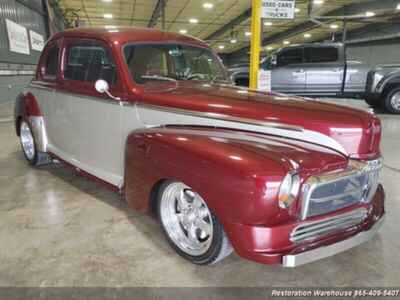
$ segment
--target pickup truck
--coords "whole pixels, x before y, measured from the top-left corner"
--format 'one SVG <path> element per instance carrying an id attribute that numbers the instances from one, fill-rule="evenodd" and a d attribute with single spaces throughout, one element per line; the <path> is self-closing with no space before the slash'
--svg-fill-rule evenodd
<path id="1" fill-rule="evenodd" d="M 324 96 L 364 98 L 367 103 L 373 107 L 381 107 L 392 113 L 400 114 L 400 65 L 378 65 L 372 69 L 361 61 L 347 60 L 345 48 L 341 43 L 315 43 L 295 45 L 283 48 L 262 60 L 260 68 L 264 70 L 272 70 L 272 90 L 290 94 L 294 94 L 306 96 Z M 236 85 L 247 86 L 249 81 L 249 65 L 230 68 L 231 77 Z"/>

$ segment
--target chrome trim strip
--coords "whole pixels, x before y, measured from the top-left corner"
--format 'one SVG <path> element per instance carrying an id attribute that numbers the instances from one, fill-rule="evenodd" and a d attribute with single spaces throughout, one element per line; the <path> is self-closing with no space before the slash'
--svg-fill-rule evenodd
<path id="1" fill-rule="evenodd" d="M 52 87 L 50 87 L 42 85 L 31 83 L 30 82 L 29 87 L 34 88 L 40 89 L 42 90 L 53 91 L 56 90 Z"/>
<path id="2" fill-rule="evenodd" d="M 142 107 L 161 111 L 187 115 L 191 116 L 200 117 L 211 119 L 236 122 L 253 125 L 269 127 L 273 128 L 280 129 L 295 131 L 300 132 L 304 131 L 304 128 L 299 126 L 287 125 L 281 123 L 273 122 L 269 122 L 259 121 L 247 118 L 237 117 L 216 113 L 195 111 L 177 108 L 166 107 L 155 105 L 148 104 L 138 103 L 138 107 Z"/>
<path id="3" fill-rule="evenodd" d="M 282 263 L 283 267 L 295 267 L 309 263 L 325 258 L 329 257 L 334 255 L 348 250 L 372 239 L 379 230 L 383 224 L 385 217 L 383 216 L 376 222 L 372 228 L 367 231 L 361 232 L 354 236 L 340 242 L 335 243 L 331 245 L 322 247 L 312 250 L 297 254 L 291 255 L 287 255 L 283 256 Z"/>
<path id="4" fill-rule="evenodd" d="M 42 117 L 34 116 L 30 116 L 29 119 L 33 135 L 35 138 L 35 140 L 37 151 L 42 152 L 47 152 L 48 141 L 44 118 Z"/>

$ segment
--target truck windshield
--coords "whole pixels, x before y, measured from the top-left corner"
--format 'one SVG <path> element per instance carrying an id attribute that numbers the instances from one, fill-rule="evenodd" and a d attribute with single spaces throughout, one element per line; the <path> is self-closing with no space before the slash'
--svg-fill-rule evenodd
<path id="1" fill-rule="evenodd" d="M 226 72 L 219 60 L 210 50 L 203 48 L 184 45 L 172 44 L 163 45 L 153 44 L 147 44 L 133 45 L 125 45 L 124 52 L 125 59 L 129 70 L 134 81 L 139 84 L 143 84 L 149 81 L 173 81 L 188 80 L 211 81 L 228 81 L 228 77 Z"/>

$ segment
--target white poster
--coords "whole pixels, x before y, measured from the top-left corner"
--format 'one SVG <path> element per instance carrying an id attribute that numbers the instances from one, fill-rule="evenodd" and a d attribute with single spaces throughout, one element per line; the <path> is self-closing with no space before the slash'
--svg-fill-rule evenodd
<path id="1" fill-rule="evenodd" d="M 36 33 L 35 31 L 29 30 L 30 39 L 32 51 L 33 50 L 41 52 L 43 50 L 45 42 L 44 39 L 43 35 Z"/>
<path id="2" fill-rule="evenodd" d="M 258 77 L 258 90 L 266 92 L 271 92 L 271 71 L 259 70 Z"/>
<path id="3" fill-rule="evenodd" d="M 30 51 L 28 35 L 26 28 L 22 26 L 7 19 L 6 18 L 6 23 L 9 42 L 9 50 L 13 52 L 30 55 Z"/>
<path id="4" fill-rule="evenodd" d="M 295 11 L 295 0 L 262 0 L 262 4 L 261 15 L 262 18 L 271 19 L 294 19 Z"/>

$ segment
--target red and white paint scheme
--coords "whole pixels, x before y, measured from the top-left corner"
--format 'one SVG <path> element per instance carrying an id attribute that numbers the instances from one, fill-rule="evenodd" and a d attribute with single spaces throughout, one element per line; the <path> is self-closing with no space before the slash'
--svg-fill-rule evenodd
<path id="1" fill-rule="evenodd" d="M 381 125 L 378 118 L 367 112 L 281 94 L 260 92 L 232 86 L 221 62 L 205 43 L 192 37 L 146 29 L 121 28 L 110 30 L 93 28 L 69 30 L 52 37 L 45 47 L 34 80 L 16 100 L 15 125 L 27 160 L 33 165 L 51 163 L 54 158 L 73 166 L 81 173 L 106 184 L 122 195 L 134 210 L 156 214 L 171 245 L 180 255 L 197 264 L 209 264 L 217 262 L 235 250 L 240 256 L 263 263 L 293 267 L 336 254 L 371 239 L 382 223 L 384 212 L 384 191 L 379 182 L 379 174 L 382 164 L 380 151 Z"/>

